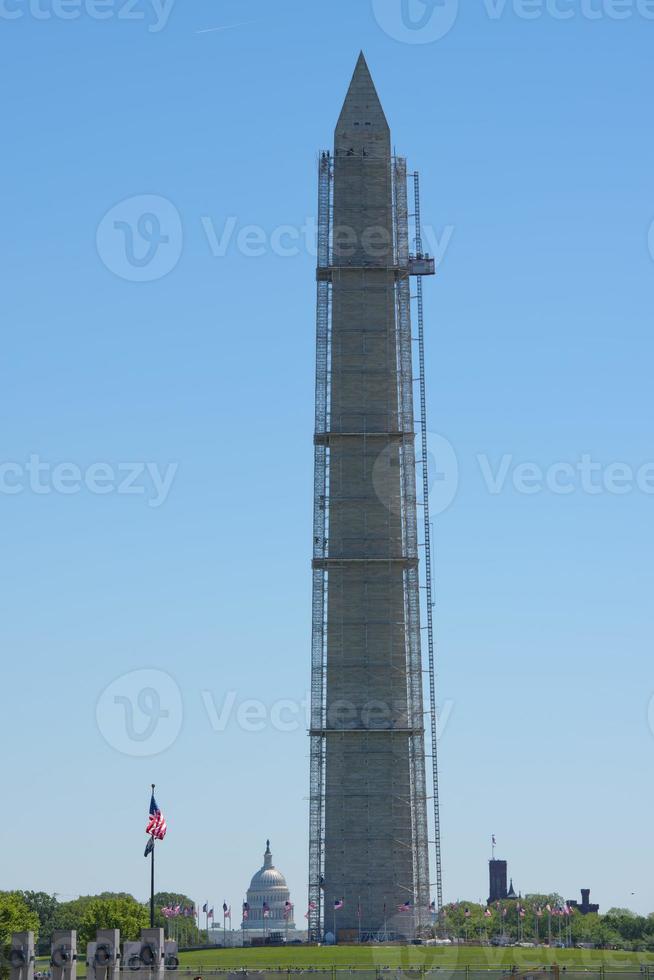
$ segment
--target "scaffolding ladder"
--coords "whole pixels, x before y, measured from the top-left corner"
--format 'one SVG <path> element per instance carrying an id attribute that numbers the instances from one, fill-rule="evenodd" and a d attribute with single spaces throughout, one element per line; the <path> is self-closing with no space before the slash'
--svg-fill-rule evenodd
<path id="1" fill-rule="evenodd" d="M 425 590 L 426 598 L 426 625 L 428 653 L 429 695 L 432 765 L 436 900 L 439 919 L 442 913 L 443 899 L 438 762 L 438 721 L 436 697 L 436 656 L 434 636 L 433 612 L 434 606 L 430 508 L 429 499 L 428 433 L 427 424 L 424 308 L 422 274 L 417 274 L 416 279 L 416 302 L 419 360 L 419 388 L 422 484 L 423 492 Z M 414 172 L 414 215 L 416 256 L 423 258 L 420 188 L 419 172 Z"/>

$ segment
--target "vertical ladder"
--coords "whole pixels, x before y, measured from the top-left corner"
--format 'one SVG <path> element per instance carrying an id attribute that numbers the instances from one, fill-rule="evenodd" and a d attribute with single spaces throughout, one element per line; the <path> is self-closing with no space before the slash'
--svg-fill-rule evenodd
<path id="1" fill-rule="evenodd" d="M 416 280 L 417 286 L 417 314 L 419 361 L 419 388 L 423 494 L 425 569 L 429 688 L 433 792 L 435 857 L 437 904 L 439 918 L 442 914 L 443 902 L 439 792 L 438 757 L 438 727 L 436 695 L 435 649 L 433 619 L 434 604 L 431 547 L 431 530 L 429 500 L 428 437 L 426 400 L 424 319 L 424 304 L 422 276 L 418 275 Z M 416 254 L 423 255 L 421 219 L 420 184 L 419 175 L 416 171 L 413 175 L 414 186 Z"/>

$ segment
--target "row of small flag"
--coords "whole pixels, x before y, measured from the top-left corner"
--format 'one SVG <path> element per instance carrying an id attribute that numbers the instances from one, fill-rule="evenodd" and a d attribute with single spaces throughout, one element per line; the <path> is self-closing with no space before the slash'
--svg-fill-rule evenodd
<path id="1" fill-rule="evenodd" d="M 536 917 L 540 918 L 546 913 L 550 916 L 559 916 L 563 917 L 572 915 L 574 910 L 570 905 L 566 904 L 562 906 L 552 906 L 548 903 L 544 908 L 540 907 L 536 907 L 531 910 L 519 904 L 516 906 L 518 914 L 520 918 L 525 918 L 527 911 L 533 911 Z M 506 917 L 508 913 L 508 907 L 504 906 L 498 901 L 495 906 L 502 916 Z M 456 903 L 452 903 L 443 910 L 445 915 L 449 911 L 456 911 L 460 906 Z M 492 918 L 492 909 L 486 908 L 484 912 L 484 917 L 488 918 Z M 467 906 L 464 911 L 464 916 L 469 919 L 472 913 Z"/>
<path id="2" fill-rule="evenodd" d="M 283 918 L 286 919 L 291 918 L 294 908 L 293 904 L 288 900 L 284 902 Z M 243 921 L 247 921 L 250 917 L 251 907 L 249 903 L 245 901 L 242 907 L 242 917 Z M 271 909 L 267 901 L 264 900 L 262 908 L 264 918 L 270 918 L 272 914 Z"/>
<path id="3" fill-rule="evenodd" d="M 412 911 L 413 905 L 409 900 L 396 906 L 399 913 L 408 913 Z M 334 900 L 333 907 L 334 912 L 342 910 L 345 906 L 345 900 L 343 898 Z M 311 901 L 308 908 L 305 918 L 309 918 L 313 912 L 317 911 L 317 902 Z M 429 911 L 435 913 L 436 909 L 436 904 L 433 900 L 429 906 Z M 357 905 L 357 917 L 362 917 L 362 908 L 360 904 Z M 387 910 L 385 904 L 384 906 L 384 914 Z"/>
<path id="4" fill-rule="evenodd" d="M 195 909 L 192 907 L 186 907 L 182 908 L 179 904 L 175 906 L 167 906 L 162 908 L 161 911 L 165 918 L 175 918 L 180 916 L 187 917 L 195 917 Z"/>

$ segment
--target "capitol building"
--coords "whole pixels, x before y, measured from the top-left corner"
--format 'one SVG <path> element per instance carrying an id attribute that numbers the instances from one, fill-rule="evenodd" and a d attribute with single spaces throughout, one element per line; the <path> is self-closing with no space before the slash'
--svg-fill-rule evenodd
<path id="1" fill-rule="evenodd" d="M 279 931 L 295 930 L 294 910 L 291 904 L 290 893 L 285 877 L 273 864 L 270 841 L 267 840 L 263 866 L 253 875 L 248 891 L 241 926 L 245 940 L 249 936 Z M 269 915 L 264 917 L 264 911 L 269 911 Z"/>

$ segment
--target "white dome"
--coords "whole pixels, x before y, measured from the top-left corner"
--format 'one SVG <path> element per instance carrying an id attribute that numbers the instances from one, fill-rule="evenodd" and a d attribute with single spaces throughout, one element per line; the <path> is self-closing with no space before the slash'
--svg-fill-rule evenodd
<path id="1" fill-rule="evenodd" d="M 252 890 L 266 889 L 272 887 L 287 887 L 286 879 L 282 873 L 274 867 L 266 868 L 265 866 L 252 877 L 250 888 Z"/>
<path id="2" fill-rule="evenodd" d="M 293 910 L 290 900 L 290 894 L 285 877 L 273 864 L 269 840 L 267 842 L 263 865 L 253 876 L 247 892 L 248 916 L 243 921 L 243 929 L 276 930 L 295 929 Z"/>

